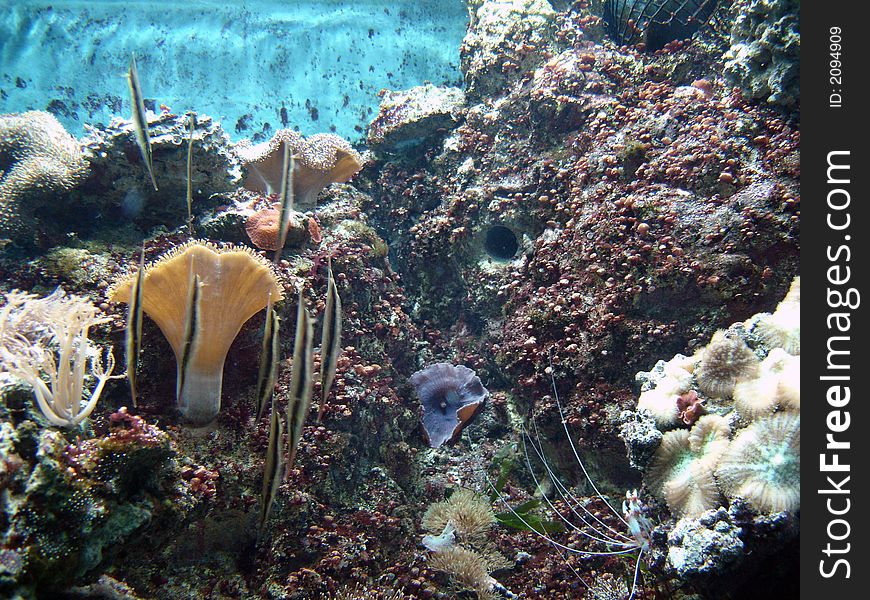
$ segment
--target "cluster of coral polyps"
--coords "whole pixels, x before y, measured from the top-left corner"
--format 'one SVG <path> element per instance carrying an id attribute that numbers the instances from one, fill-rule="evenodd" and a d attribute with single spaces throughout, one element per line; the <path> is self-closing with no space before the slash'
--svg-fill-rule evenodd
<path id="1" fill-rule="evenodd" d="M 794 518 L 800 507 L 800 280 L 799 276 L 773 313 L 759 313 L 718 333 L 692 357 L 678 355 L 669 361 L 659 361 L 652 371 L 637 374 L 642 388 L 637 407 L 640 417 L 663 432 L 660 443 L 645 466 L 644 483 L 649 491 L 666 502 L 669 512 L 681 519 L 668 536 L 668 566 L 682 577 L 719 574 L 735 568 L 750 549 L 760 556 L 775 551 L 796 534 Z M 657 437 L 636 426 L 637 419 L 621 431 L 633 457 L 645 454 L 637 446 L 648 444 Z M 711 530 L 729 533 L 733 539 L 727 543 L 709 543 L 699 550 L 699 539 L 713 535 Z M 719 563 L 705 573 L 698 570 L 706 552 L 710 564 Z M 686 556 L 688 546 L 694 547 L 694 556 Z M 771 528 L 770 519 L 779 519 L 778 525 Z"/>

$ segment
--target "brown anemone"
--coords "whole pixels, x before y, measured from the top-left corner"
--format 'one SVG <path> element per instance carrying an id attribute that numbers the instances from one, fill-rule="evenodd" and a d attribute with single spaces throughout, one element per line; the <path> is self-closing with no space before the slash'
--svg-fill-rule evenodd
<path id="1" fill-rule="evenodd" d="M 206 242 L 192 241 L 170 251 L 146 268 L 142 285 L 143 310 L 158 325 L 174 351 L 178 366 L 178 407 L 184 417 L 194 424 L 202 425 L 212 420 L 219 412 L 223 370 L 227 352 L 244 323 L 268 304 L 270 293 L 273 303 L 283 299 L 283 291 L 271 264 L 244 247 L 219 248 Z M 135 274 L 119 281 L 109 292 L 109 301 L 129 303 Z M 194 279 L 200 280 L 193 327 L 188 320 L 188 305 Z M 187 355 L 184 370 L 181 364 Z"/>

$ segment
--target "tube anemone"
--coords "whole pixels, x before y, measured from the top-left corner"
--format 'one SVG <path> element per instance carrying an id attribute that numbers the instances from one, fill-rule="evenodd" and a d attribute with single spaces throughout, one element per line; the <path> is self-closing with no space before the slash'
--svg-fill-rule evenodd
<path id="1" fill-rule="evenodd" d="M 159 327 L 170 344 L 176 357 L 178 370 L 177 402 L 182 416 L 194 425 L 203 425 L 213 420 L 219 411 L 224 361 L 231 345 L 244 323 L 268 304 L 270 292 L 274 302 L 283 299 L 283 290 L 270 264 L 246 248 L 232 247 L 221 249 L 204 242 L 192 241 L 169 252 L 146 268 L 142 284 L 143 310 Z M 112 302 L 129 302 L 133 280 L 132 276 L 120 280 L 108 294 Z M 198 282 L 198 288 L 194 294 L 191 288 Z"/>

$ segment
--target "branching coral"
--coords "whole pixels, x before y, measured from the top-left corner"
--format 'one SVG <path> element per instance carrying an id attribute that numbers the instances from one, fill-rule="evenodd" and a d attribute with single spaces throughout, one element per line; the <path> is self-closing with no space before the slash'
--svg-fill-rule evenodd
<path id="1" fill-rule="evenodd" d="M 728 497 L 742 496 L 754 509 L 764 512 L 795 511 L 800 507 L 800 416 L 792 414 L 777 414 L 757 421 L 738 433 L 722 457 L 714 475 Z"/>
<path id="2" fill-rule="evenodd" d="M 109 321 L 108 317 L 98 317 L 98 309 L 87 299 L 76 296 L 68 296 L 60 288 L 45 298 L 16 291 L 6 294 L 6 303 L 0 310 L 0 368 L 31 385 L 38 405 L 45 417 L 54 425 L 73 428 L 87 418 L 97 404 L 106 382 L 113 377 L 114 362 L 111 347 L 107 348 L 103 360 L 103 350 L 88 338 L 89 327 Z M 83 403 L 85 379 L 89 374 L 97 379 L 88 401 Z"/>
<path id="3" fill-rule="evenodd" d="M 283 299 L 283 290 L 271 265 L 248 249 L 241 247 L 218 248 L 210 244 L 194 241 L 171 251 L 146 268 L 142 288 L 143 310 L 156 322 L 172 347 L 177 360 L 179 381 L 178 406 L 184 417 L 195 424 L 206 424 L 219 412 L 224 361 L 231 344 L 246 321 L 267 306 L 270 293 L 274 303 Z M 133 276 L 122 279 L 109 293 L 110 301 L 129 303 Z M 192 328 L 188 308 L 190 291 L 195 279 L 201 281 Z"/>
<path id="4" fill-rule="evenodd" d="M 70 190 L 83 180 L 88 172 L 88 166 L 78 142 L 68 133 L 54 116 L 47 112 L 31 111 L 27 112 L 0 115 L 0 235 L 24 234 L 29 220 L 28 216 L 36 207 L 31 205 L 33 200 L 41 199 L 51 194 Z"/>
<path id="5" fill-rule="evenodd" d="M 288 145 L 296 160 L 293 176 L 293 188 L 296 205 L 305 208 L 314 207 L 320 191 L 329 184 L 346 182 L 362 168 L 362 157 L 342 138 L 333 134 L 318 134 L 306 139 L 291 129 L 281 129 L 270 140 L 254 146 L 246 140 L 236 145 L 235 152 L 249 172 L 243 184 L 248 189 L 267 194 L 277 193 L 280 188 L 283 168 L 284 145 Z"/>

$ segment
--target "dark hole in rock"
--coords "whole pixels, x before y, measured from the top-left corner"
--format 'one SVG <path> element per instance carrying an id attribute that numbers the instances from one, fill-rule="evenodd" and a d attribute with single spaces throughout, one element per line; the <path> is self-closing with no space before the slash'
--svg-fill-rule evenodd
<path id="1" fill-rule="evenodd" d="M 488 255 L 492 258 L 499 261 L 509 261 L 515 256 L 519 248 L 519 243 L 515 234 L 509 228 L 499 225 L 491 227 L 487 232 L 485 243 L 485 249 Z"/>

